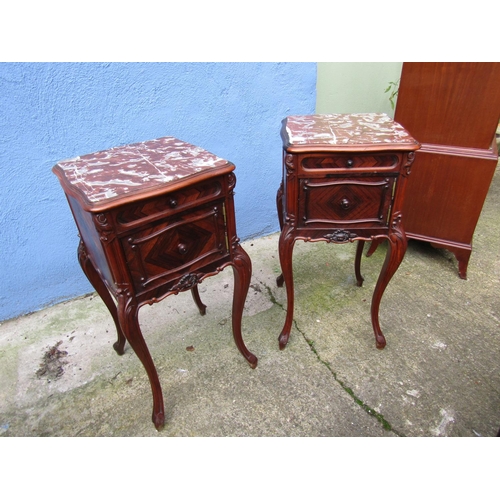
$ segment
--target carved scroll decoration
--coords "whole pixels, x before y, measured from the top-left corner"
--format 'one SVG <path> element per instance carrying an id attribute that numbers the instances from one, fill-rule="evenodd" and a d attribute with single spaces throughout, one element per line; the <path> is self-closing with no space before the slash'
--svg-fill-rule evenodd
<path id="1" fill-rule="evenodd" d="M 324 235 L 325 238 L 329 240 L 329 242 L 338 243 L 348 242 L 357 237 L 357 235 L 346 230 L 337 230 L 332 233 L 331 233 Z"/>
<path id="2" fill-rule="evenodd" d="M 293 155 L 289 154 L 285 155 L 285 164 L 287 172 L 287 175 L 291 175 L 294 171 L 294 159 Z"/>
<path id="3" fill-rule="evenodd" d="M 236 177 L 234 173 L 232 172 L 227 175 L 228 182 L 228 186 L 229 190 L 235 189 L 234 188 L 236 184 Z"/>
<path id="4" fill-rule="evenodd" d="M 178 293 L 179 292 L 185 291 L 190 289 L 201 282 L 200 275 L 193 273 L 189 273 L 182 276 L 178 283 L 171 287 L 170 291 Z"/>
<path id="5" fill-rule="evenodd" d="M 114 239 L 113 228 L 111 223 L 107 220 L 106 214 L 102 213 L 98 213 L 93 216 L 95 223 L 96 230 L 98 231 L 100 236 L 100 240 L 106 243 L 110 242 Z"/>
<path id="6" fill-rule="evenodd" d="M 411 171 L 411 167 L 413 162 L 414 162 L 415 156 L 415 151 L 414 153 L 413 151 L 408 153 L 407 158 L 406 164 L 404 166 L 405 170 L 404 175 L 406 176 L 410 175 Z"/>

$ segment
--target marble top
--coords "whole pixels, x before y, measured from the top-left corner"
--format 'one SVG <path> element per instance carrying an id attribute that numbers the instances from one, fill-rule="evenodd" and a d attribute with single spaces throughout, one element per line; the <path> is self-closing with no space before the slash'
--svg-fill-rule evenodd
<path id="1" fill-rule="evenodd" d="M 289 116 L 283 122 L 284 126 L 283 137 L 288 146 L 347 146 L 408 145 L 415 146 L 417 143 L 403 127 L 384 113 L 355 113 L 353 114 L 326 114 Z"/>
<path id="2" fill-rule="evenodd" d="M 231 163 L 201 148 L 172 137 L 164 137 L 158 139 L 117 147 L 59 162 L 54 168 L 54 172 L 82 194 L 91 204 L 135 194 L 140 191 L 154 189 L 191 175 L 229 165 L 233 169 Z"/>

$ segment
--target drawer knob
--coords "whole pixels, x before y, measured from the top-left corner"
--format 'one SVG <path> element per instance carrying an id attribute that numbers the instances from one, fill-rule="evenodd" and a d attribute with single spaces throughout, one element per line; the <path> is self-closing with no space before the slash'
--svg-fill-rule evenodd
<path id="1" fill-rule="evenodd" d="M 341 207 L 344 209 L 348 209 L 350 205 L 349 199 L 343 198 L 340 203 Z"/>
<path id="2" fill-rule="evenodd" d="M 347 167 L 349 167 L 349 168 L 353 166 L 354 164 L 354 160 L 352 159 L 348 159 L 347 162 Z"/>
<path id="3" fill-rule="evenodd" d="M 175 208 L 177 205 L 177 200 L 176 200 L 172 198 L 169 200 L 169 204 L 171 208 Z"/>
<path id="4" fill-rule="evenodd" d="M 178 247 L 178 251 L 183 255 L 187 253 L 187 246 L 184 244 L 179 244 Z"/>

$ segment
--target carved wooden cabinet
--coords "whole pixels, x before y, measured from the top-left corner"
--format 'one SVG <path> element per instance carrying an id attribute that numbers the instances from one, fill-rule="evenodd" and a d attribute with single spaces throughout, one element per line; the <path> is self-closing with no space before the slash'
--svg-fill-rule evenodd
<path id="1" fill-rule="evenodd" d="M 360 273 L 360 260 L 365 241 L 377 242 L 384 239 L 389 241 L 387 255 L 372 298 L 371 316 L 377 347 L 383 348 L 386 342 L 379 325 L 378 314 L 381 297 L 387 285 L 403 259 L 407 245 L 402 211 L 406 181 L 418 144 L 403 127 L 384 114 L 355 114 L 290 116 L 284 120 L 281 133 L 283 141 L 283 179 L 277 195 L 277 206 L 281 229 L 279 244 L 279 255 L 282 272 L 277 281 L 278 286 L 286 285 L 287 311 L 285 323 L 279 338 L 279 345 L 282 350 L 288 342 L 293 318 L 294 298 L 292 263 L 292 251 L 296 240 L 342 243 L 358 241 L 355 262 L 355 273 L 359 287 L 364 280 Z"/>
<path id="2" fill-rule="evenodd" d="M 423 145 L 416 155 L 412 173 L 409 179 L 404 205 L 406 234 L 410 238 L 430 242 L 433 246 L 445 248 L 454 253 L 458 260 L 460 277 L 465 279 L 472 248 L 473 235 L 498 161 L 498 154 L 495 136 L 500 117 L 500 63 L 404 63 L 399 89 L 395 118 Z"/>
<path id="3" fill-rule="evenodd" d="M 201 314 L 207 309 L 199 297 L 198 284 L 206 278 L 216 274 L 229 265 L 233 266 L 235 280 L 232 315 L 233 337 L 238 348 L 253 369 L 257 364 L 257 359 L 246 347 L 242 339 L 241 324 L 243 309 L 251 278 L 251 261 L 239 244 L 235 223 L 233 191 L 236 181 L 233 164 L 200 148 L 171 137 L 116 148 L 60 162 L 54 168 L 68 199 L 80 235 L 79 258 L 82 269 L 107 306 L 116 324 L 118 339 L 114 346 L 118 354 L 122 354 L 127 340 L 144 366 L 150 381 L 153 395 L 153 422 L 159 430 L 164 424 L 164 406 L 161 388 L 156 369 L 142 334 L 138 319 L 139 307 L 156 302 L 170 295 L 190 290 Z"/>

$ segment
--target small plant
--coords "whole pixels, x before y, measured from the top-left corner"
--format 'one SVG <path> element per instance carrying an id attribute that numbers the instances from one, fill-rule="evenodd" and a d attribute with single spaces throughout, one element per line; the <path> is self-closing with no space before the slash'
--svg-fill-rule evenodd
<path id="1" fill-rule="evenodd" d="M 390 92 L 389 100 L 391 104 L 392 109 L 394 110 L 395 108 L 395 100 L 397 97 L 399 89 L 399 85 L 400 79 L 399 79 L 395 82 L 389 82 L 389 86 L 385 89 L 384 93 L 386 93 Z"/>

